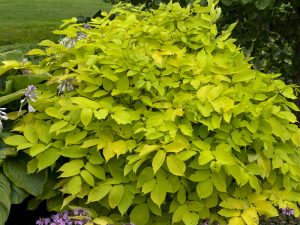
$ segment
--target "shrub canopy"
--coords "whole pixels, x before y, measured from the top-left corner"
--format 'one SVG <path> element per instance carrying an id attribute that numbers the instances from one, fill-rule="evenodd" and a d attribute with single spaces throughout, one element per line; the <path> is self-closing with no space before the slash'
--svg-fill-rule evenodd
<path id="1" fill-rule="evenodd" d="M 197 225 L 200 219 L 208 218 L 232 225 L 258 225 L 258 215 L 277 216 L 277 208 L 291 207 L 299 217 L 297 204 L 300 200 L 299 184 L 300 178 L 299 156 L 300 133 L 292 110 L 299 110 L 289 99 L 295 99 L 293 87 L 276 78 L 278 74 L 268 75 L 254 70 L 240 49 L 230 37 L 234 24 L 227 30 L 218 32 L 216 25 L 220 12 L 212 0 L 205 7 L 197 3 L 182 9 L 178 3 L 161 4 L 158 9 L 146 12 L 130 5 L 116 5 L 111 12 L 118 15 L 112 22 L 108 19 L 110 15 L 93 20 L 89 26 L 73 24 L 62 30 L 55 32 L 71 38 L 66 46 L 46 40 L 40 43 L 46 50 L 34 49 L 28 53 L 46 56 L 39 65 L 7 62 L 4 67 L 29 70 L 32 75 L 44 73 L 49 74 L 49 81 L 37 86 L 39 98 L 30 104 L 37 110 L 33 113 L 27 113 L 17 120 L 14 130 L 17 134 L 7 137 L 4 142 L 31 156 L 27 166 L 29 174 L 47 169 L 49 178 L 55 176 L 55 182 L 46 183 L 48 189 L 36 198 L 46 200 L 50 209 L 59 210 L 68 205 L 88 207 L 102 218 L 98 218 L 98 224 L 117 223 L 130 220 L 138 225 L 176 223 L 190 225 Z M 56 191 L 48 191 L 53 186 Z"/>

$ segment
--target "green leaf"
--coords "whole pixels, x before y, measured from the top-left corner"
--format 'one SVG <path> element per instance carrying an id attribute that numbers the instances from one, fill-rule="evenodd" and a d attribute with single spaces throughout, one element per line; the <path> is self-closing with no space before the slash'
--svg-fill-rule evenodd
<path id="1" fill-rule="evenodd" d="M 185 148 L 187 147 L 186 144 L 185 144 L 181 142 L 173 141 L 175 142 L 171 142 L 171 143 L 164 146 L 166 152 L 172 152 L 176 153 L 180 152 Z"/>
<path id="2" fill-rule="evenodd" d="M 233 217 L 231 218 L 230 219 L 228 225 L 245 225 L 245 224 L 244 220 L 240 217 Z"/>
<path id="3" fill-rule="evenodd" d="M 105 119 L 106 118 L 108 114 L 108 110 L 106 109 L 99 109 L 98 111 L 94 111 L 94 113 L 95 117 L 99 120 Z"/>
<path id="4" fill-rule="evenodd" d="M 33 126 L 27 126 L 29 125 L 25 126 L 23 133 L 26 139 L 31 143 L 36 144 L 38 141 L 38 137 L 35 131 L 32 127 Z"/>
<path id="5" fill-rule="evenodd" d="M 58 119 L 62 119 L 63 118 L 63 114 L 58 107 L 48 107 L 45 109 L 45 113 L 50 116 Z"/>
<path id="6" fill-rule="evenodd" d="M 18 187 L 13 184 L 11 184 L 11 204 L 21 204 L 29 195 L 26 191 Z"/>
<path id="7" fill-rule="evenodd" d="M 213 191 L 213 184 L 211 180 L 212 179 L 207 179 L 209 180 L 202 181 L 197 184 L 196 189 L 198 195 L 200 199 L 205 198 L 206 198 L 212 195 Z"/>
<path id="8" fill-rule="evenodd" d="M 227 190 L 226 182 L 225 178 L 225 174 L 223 172 L 223 174 L 215 172 L 214 171 L 211 175 L 211 179 L 213 183 L 213 184 L 218 191 L 222 192 L 226 192 Z"/>
<path id="9" fill-rule="evenodd" d="M 186 190 L 183 185 L 181 185 L 177 193 L 177 198 L 178 202 L 182 205 L 185 203 L 186 199 Z"/>
<path id="10" fill-rule="evenodd" d="M 13 136 L 9 136 L 5 138 L 4 137 L 4 141 L 7 145 L 18 146 L 18 145 L 28 143 L 27 139 L 24 136 L 20 135 L 11 135 Z"/>
<path id="11" fill-rule="evenodd" d="M 72 132 L 67 134 L 65 138 L 65 144 L 67 145 L 71 144 L 75 144 L 79 142 L 86 137 L 88 133 L 86 132 L 88 131 L 83 131 L 74 133 Z"/>
<path id="12" fill-rule="evenodd" d="M 214 153 L 216 160 L 220 163 L 224 165 L 233 165 L 235 162 L 234 156 L 233 158 L 231 151 L 231 147 L 228 144 L 222 143 L 217 146 L 215 151 Z"/>
<path id="13" fill-rule="evenodd" d="M 198 161 L 199 165 L 204 165 L 208 163 L 214 159 L 214 155 L 213 152 L 209 151 L 204 151 L 200 152 L 200 154 L 198 158 Z"/>
<path id="14" fill-rule="evenodd" d="M 71 97 L 71 101 L 76 104 L 77 104 L 82 107 L 84 108 L 93 109 L 95 110 L 100 108 L 102 106 L 97 102 L 84 97 Z"/>
<path id="15" fill-rule="evenodd" d="M 167 166 L 170 172 L 175 175 L 178 176 L 184 176 L 185 170 L 186 170 L 186 166 L 184 162 L 177 156 L 173 154 L 169 155 L 167 157 L 166 163 L 167 161 Z"/>
<path id="16" fill-rule="evenodd" d="M 156 180 L 154 178 L 150 180 L 146 182 L 145 182 L 142 188 L 142 192 L 145 194 L 151 192 L 154 188 L 156 184 Z"/>
<path id="17" fill-rule="evenodd" d="M 39 171 L 44 169 L 50 166 L 57 161 L 57 160 L 60 156 L 59 149 L 58 149 L 54 147 L 50 147 L 50 148 L 38 155 L 37 160 L 38 158 L 38 162 L 37 166 Z"/>
<path id="18" fill-rule="evenodd" d="M 257 9 L 261 10 L 265 9 L 271 4 L 271 0 L 260 0 L 255 2 L 255 7 L 256 5 Z"/>
<path id="19" fill-rule="evenodd" d="M 140 115 L 139 114 L 138 112 L 134 111 L 116 111 L 110 116 L 119 124 L 130 124 L 132 121 L 139 120 Z"/>
<path id="20" fill-rule="evenodd" d="M 224 199 L 220 204 L 220 206 L 228 209 L 237 209 L 241 210 L 243 209 L 247 209 L 249 206 L 246 200 L 230 198 L 231 197 Z"/>
<path id="21" fill-rule="evenodd" d="M 35 126 L 34 124 L 34 128 L 39 139 L 40 140 L 46 144 L 48 144 L 50 142 L 51 138 L 50 133 L 49 135 L 50 131 L 50 125 L 46 123 L 40 121 L 36 121 Z"/>
<path id="22" fill-rule="evenodd" d="M 182 219 L 185 225 L 195 225 L 199 224 L 199 220 L 200 218 L 198 214 L 194 212 L 188 212 L 190 213 L 183 214 Z"/>
<path id="23" fill-rule="evenodd" d="M 79 148 L 81 147 L 78 145 L 72 145 L 70 146 L 69 146 L 62 148 L 60 152 L 61 156 L 67 157 L 70 158 L 80 158 L 86 156 L 87 156 L 88 152 L 88 149 Z"/>
<path id="24" fill-rule="evenodd" d="M 4 225 L 9 216 L 10 209 L 11 205 L 11 189 L 10 184 L 7 178 L 0 172 L 0 224 L 3 225 Z"/>
<path id="25" fill-rule="evenodd" d="M 134 194 L 130 192 L 130 191 L 126 185 L 124 188 L 124 192 L 121 200 L 118 205 L 118 208 L 122 216 L 125 214 L 128 209 L 132 204 L 132 202 L 134 198 Z"/>
<path id="26" fill-rule="evenodd" d="M 67 184 L 67 188 L 70 193 L 74 196 L 81 191 L 81 189 L 82 181 L 80 176 L 75 176 L 71 178 Z"/>
<path id="27" fill-rule="evenodd" d="M 178 207 L 175 211 L 172 218 L 172 223 L 176 223 L 182 221 L 183 217 L 183 215 L 185 215 L 189 213 L 189 210 L 187 205 L 182 205 Z"/>
<path id="28" fill-rule="evenodd" d="M 80 174 L 84 181 L 91 186 L 94 186 L 94 178 L 92 174 L 91 176 L 91 173 L 86 170 L 82 170 Z"/>
<path id="29" fill-rule="evenodd" d="M 80 147 L 83 148 L 87 148 L 97 145 L 102 142 L 101 139 L 92 139 L 88 140 L 84 142 L 83 143 Z"/>
<path id="30" fill-rule="evenodd" d="M 293 123 L 297 122 L 297 118 L 296 117 L 292 112 L 286 111 L 281 111 L 275 114 L 275 115 L 280 118 L 284 119 L 292 123 Z"/>
<path id="31" fill-rule="evenodd" d="M 114 152 L 116 153 L 117 157 L 118 157 L 123 154 L 125 154 L 128 150 L 127 143 L 123 140 L 119 140 L 113 143 Z"/>
<path id="32" fill-rule="evenodd" d="M 163 202 L 164 202 L 166 195 L 166 193 L 160 185 L 156 184 L 154 187 L 154 189 L 152 190 L 150 195 L 152 200 L 156 205 L 160 207 Z"/>
<path id="33" fill-rule="evenodd" d="M 211 176 L 211 171 L 207 169 L 208 170 L 200 170 L 196 171 L 192 174 L 191 174 L 189 178 L 191 181 L 198 182 L 206 180 Z"/>
<path id="34" fill-rule="evenodd" d="M 45 151 L 49 146 L 48 144 L 47 146 L 43 144 L 37 144 L 35 145 L 31 147 L 30 147 L 29 151 L 29 155 L 33 157 L 34 156 L 36 156 L 41 153 Z"/>
<path id="35" fill-rule="evenodd" d="M 155 155 L 152 161 L 152 166 L 154 173 L 155 175 L 156 173 L 163 164 L 165 160 L 166 154 L 167 153 L 163 150 L 159 150 Z"/>
<path id="36" fill-rule="evenodd" d="M 233 76 L 232 78 L 232 82 L 236 83 L 237 82 L 243 82 L 248 81 L 255 78 L 256 74 L 256 72 L 255 71 L 247 70 L 248 71 L 238 73 Z M 261 0 L 263 1 L 265 0 Z"/>
<path id="37" fill-rule="evenodd" d="M 63 173 L 59 176 L 62 177 L 70 177 L 79 174 L 81 169 L 84 165 L 84 163 L 83 161 L 79 159 L 74 159 L 76 160 L 71 160 L 70 162 L 66 163 L 62 166 L 60 167 L 58 171 L 62 171 Z"/>
<path id="38" fill-rule="evenodd" d="M 31 56 L 34 55 L 46 55 L 46 52 L 40 49 L 34 49 L 30 50 L 30 51 L 25 54 Z"/>
<path id="39" fill-rule="evenodd" d="M 97 186 L 96 186 L 92 189 L 88 195 L 88 202 L 93 202 L 98 201 L 102 199 L 111 191 L 112 187 L 112 185 L 108 184 L 101 184 Z"/>
<path id="40" fill-rule="evenodd" d="M 9 94 L 0 97 L 0 106 L 2 106 L 6 104 L 11 102 L 20 98 L 24 95 L 24 91 L 26 90 L 19 90 L 19 91 Z M 1 75 L 1 71 L 0 69 L 0 73 Z M 1 66 L 0 68 L 1 70 Z"/>
<path id="41" fill-rule="evenodd" d="M 179 125 L 179 127 L 182 133 L 188 136 L 192 136 L 193 132 L 193 129 L 191 123 L 188 121 L 184 121 L 183 123 Z"/>
<path id="42" fill-rule="evenodd" d="M 137 225 L 143 225 L 147 224 L 147 223 L 149 219 L 149 209 L 147 205 L 145 204 L 142 204 L 135 206 L 135 208 L 131 211 L 130 216 L 130 220 Z"/>
<path id="43" fill-rule="evenodd" d="M 81 121 L 82 122 L 84 126 L 86 126 L 90 123 L 92 118 L 93 112 L 91 109 L 83 108 L 80 115 Z"/>
<path id="44" fill-rule="evenodd" d="M 50 133 L 57 131 L 63 128 L 68 125 L 68 122 L 64 121 L 59 121 L 51 125 L 49 132 Z"/>
<path id="45" fill-rule="evenodd" d="M 96 177 L 102 180 L 105 180 L 105 172 L 103 168 L 99 165 L 95 165 L 88 162 L 87 162 L 84 167 L 86 170 Z"/>
<path id="46" fill-rule="evenodd" d="M 254 207 L 250 207 L 252 208 L 245 209 L 241 215 L 241 216 L 246 223 L 248 225 L 257 225 L 259 222 L 259 220 L 256 209 Z"/>
<path id="47" fill-rule="evenodd" d="M 268 217 L 274 217 L 278 216 L 278 210 L 273 206 L 271 202 L 263 200 L 259 200 L 254 203 L 255 205 L 255 207 L 258 213 L 262 215 L 266 215 Z"/>
<path id="48" fill-rule="evenodd" d="M 240 216 L 241 213 L 240 210 L 228 209 L 222 209 L 218 211 L 218 214 L 222 216 L 231 218 L 232 217 L 236 217 Z"/>
<path id="49" fill-rule="evenodd" d="M 124 193 L 124 186 L 122 185 L 116 185 L 114 186 L 113 186 L 109 194 L 109 204 L 112 209 L 119 205 L 119 204 L 123 197 Z"/>
<path id="50" fill-rule="evenodd" d="M 45 171 L 42 171 L 38 173 L 28 174 L 27 171 L 27 162 L 26 158 L 22 155 L 20 155 L 20 156 L 6 160 L 3 164 L 3 170 L 8 179 L 18 187 L 23 189 L 32 195 L 37 196 L 41 194 L 43 190 L 43 188 L 46 182 L 47 178 Z"/>

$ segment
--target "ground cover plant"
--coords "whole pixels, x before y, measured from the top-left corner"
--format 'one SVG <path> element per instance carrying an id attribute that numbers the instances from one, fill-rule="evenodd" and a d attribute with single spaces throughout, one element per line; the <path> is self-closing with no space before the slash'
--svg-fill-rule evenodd
<path id="1" fill-rule="evenodd" d="M 79 1 L 79 0 L 70 1 L 68 0 L 64 1 L 56 0 L 51 1 L 49 0 L 41 1 L 43 0 L 29 0 L 31 1 L 14 0 L 8 1 L 0 0 L 0 18 L 1 22 L 0 45 L 0 52 L 3 52 L 18 49 L 25 51 L 33 48 L 32 46 L 36 47 L 36 44 L 42 40 L 49 39 L 57 40 L 58 36 L 52 34 L 52 31 L 58 28 L 63 19 L 74 17 L 81 15 L 86 16 L 92 16 L 100 9 L 107 11 L 112 7 L 102 1 L 94 0 Z"/>
<path id="2" fill-rule="evenodd" d="M 62 44 L 46 40 L 40 44 L 47 49 L 33 49 L 28 54 L 46 57 L 37 65 L 27 62 L 6 61 L 0 68 L 3 74 L 26 70 L 28 77 L 44 74 L 48 76 L 46 82 L 28 86 L 22 99 L 23 109 L 19 118 L 7 116 L 16 123 L 4 139 L 7 146 L 18 151 L 18 156 L 4 161 L 0 179 L 5 181 L 0 190 L 2 219 L 6 216 L 14 192 L 16 196 L 32 195 L 31 206 L 47 200 L 49 211 L 59 211 L 71 206 L 86 207 L 99 224 L 119 224 L 132 222 L 138 225 L 150 225 L 177 224 L 196 225 L 207 218 L 231 225 L 256 225 L 260 215 L 277 216 L 279 207 L 294 209 L 295 216 L 300 216 L 297 204 L 300 200 L 299 183 L 299 162 L 300 131 L 296 124 L 296 119 L 292 111 L 298 110 L 292 100 L 296 98 L 293 87 L 278 79 L 279 74 L 266 74 L 252 69 L 251 65 L 230 35 L 235 23 L 226 30 L 218 31 L 216 24 L 221 12 L 212 0 L 206 5 L 194 4 L 182 9 L 178 3 L 161 4 L 158 9 L 149 11 L 129 5 L 118 5 L 110 12 L 117 15 L 113 21 L 109 20 L 110 14 L 94 20 L 89 25 L 73 24 L 54 33 L 68 37 Z"/>

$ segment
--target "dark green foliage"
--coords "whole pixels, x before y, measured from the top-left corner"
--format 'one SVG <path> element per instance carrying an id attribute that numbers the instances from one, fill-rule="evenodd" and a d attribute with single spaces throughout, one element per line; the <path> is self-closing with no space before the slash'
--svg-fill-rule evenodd
<path id="1" fill-rule="evenodd" d="M 296 82 L 295 78 L 297 71 L 297 58 L 295 58 L 296 50 L 296 45 L 299 39 L 300 39 L 299 30 L 297 30 L 298 18 L 297 10 L 295 5 L 288 1 L 274 1 L 270 6 L 263 10 L 257 10 L 255 6 L 251 3 L 243 5 L 238 1 L 233 1 L 230 6 L 222 5 L 222 17 L 219 21 L 220 27 L 238 20 L 239 22 L 233 32 L 233 36 L 237 39 L 239 44 L 243 47 L 245 54 L 249 57 L 254 57 L 253 62 L 256 69 L 269 73 L 271 72 L 283 74 L 284 79 L 289 82 Z"/>

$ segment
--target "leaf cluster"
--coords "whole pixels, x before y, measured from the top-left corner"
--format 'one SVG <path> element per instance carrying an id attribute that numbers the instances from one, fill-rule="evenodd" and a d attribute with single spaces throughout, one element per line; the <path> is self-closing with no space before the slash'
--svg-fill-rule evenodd
<path id="1" fill-rule="evenodd" d="M 300 170 L 299 163 L 300 130 L 296 124 L 296 118 L 292 112 L 299 109 L 291 101 L 296 98 L 293 87 L 278 79 L 279 74 L 265 74 L 254 69 L 230 35 L 235 25 L 231 24 L 227 30 L 217 31 L 216 22 L 220 15 L 220 10 L 212 0 L 205 6 L 195 3 L 183 9 L 178 3 L 161 4 L 158 9 L 149 11 L 130 5 L 116 5 L 109 15 L 92 20 L 90 30 L 74 24 L 55 32 L 70 37 L 76 37 L 80 31 L 86 37 L 78 40 L 72 49 L 45 39 L 41 44 L 46 50 L 34 49 L 29 54 L 44 55 L 44 59 L 37 65 L 28 64 L 28 69 L 52 75 L 47 82 L 38 85 L 39 98 L 33 105 L 37 112 L 25 114 L 17 121 L 12 131 L 16 133 L 4 139 L 6 144 L 31 156 L 26 168 L 31 175 L 45 171 L 58 174 L 55 183 L 46 187 L 56 190 L 36 199 L 47 199 L 49 210 L 60 210 L 70 205 L 85 206 L 99 216 L 99 224 L 120 223 L 127 218 L 138 225 L 175 223 L 190 225 L 197 225 L 200 220 L 208 218 L 231 225 L 256 225 L 260 214 L 270 217 L 278 215 L 276 206 L 293 208 L 298 216 Z M 73 87 L 72 91 L 56 89 L 66 84 Z M 19 69 L 21 65 L 16 62 L 10 69 Z M 109 20 L 110 14 L 117 14 L 113 21 Z"/>

